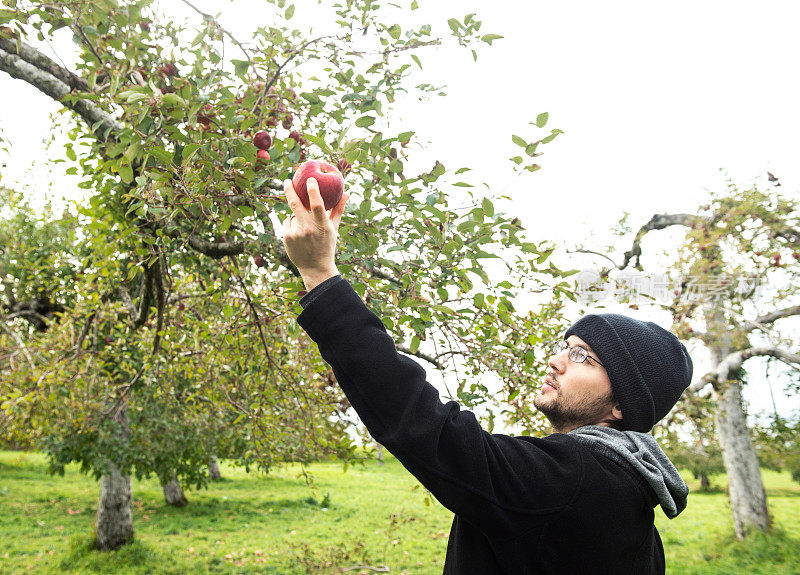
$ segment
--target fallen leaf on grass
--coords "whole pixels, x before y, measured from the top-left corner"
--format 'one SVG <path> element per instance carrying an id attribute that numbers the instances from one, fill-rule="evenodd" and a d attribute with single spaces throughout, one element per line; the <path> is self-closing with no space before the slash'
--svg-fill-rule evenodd
<path id="1" fill-rule="evenodd" d="M 74 510 L 70 508 L 69 507 L 67 511 L 69 515 L 72 515 L 79 514 L 83 511 L 79 510 Z"/>

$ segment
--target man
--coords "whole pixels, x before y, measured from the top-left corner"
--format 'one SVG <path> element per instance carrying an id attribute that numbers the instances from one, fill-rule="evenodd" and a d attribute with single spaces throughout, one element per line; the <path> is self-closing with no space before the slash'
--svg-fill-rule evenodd
<path id="1" fill-rule="evenodd" d="M 544 438 L 515 437 L 483 431 L 473 414 L 452 401 L 443 405 L 420 365 L 397 352 L 380 319 L 372 313 L 335 267 L 335 244 L 347 196 L 327 215 L 315 180 L 308 181 L 311 212 L 305 210 L 288 180 L 284 191 L 294 214 L 284 222 L 286 251 L 301 274 L 308 292 L 301 300 L 300 325 L 318 345 L 323 358 L 331 365 L 340 385 L 367 428 L 454 515 L 444 568 L 444 574 L 648 574 L 665 572 L 663 547 L 654 523 L 654 507 L 659 504 L 670 518 L 685 508 L 688 488 L 648 431 L 667 414 L 691 380 L 692 363 L 685 348 L 674 335 L 656 325 L 613 314 L 584 316 L 567 331 L 564 342 L 554 345 L 548 364 L 551 370 L 533 404 L 549 418 L 554 433 Z"/>

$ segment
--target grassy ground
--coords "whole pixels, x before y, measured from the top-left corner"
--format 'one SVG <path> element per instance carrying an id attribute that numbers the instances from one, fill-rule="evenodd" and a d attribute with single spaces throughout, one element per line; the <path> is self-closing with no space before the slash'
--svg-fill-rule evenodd
<path id="1" fill-rule="evenodd" d="M 265 478 L 245 474 L 242 470 L 221 465 L 226 480 L 200 492 L 187 492 L 191 505 L 180 510 L 166 506 L 157 481 L 134 482 L 136 542 L 116 552 L 99 554 L 88 550 L 98 497 L 98 484 L 69 466 L 65 478 L 48 476 L 43 456 L 33 453 L 0 452 L 0 530 L 4 542 L 0 550 L 0 573 L 64 571 L 122 573 L 271 573 L 278 574 L 335 573 L 339 567 L 388 565 L 392 573 L 441 574 L 452 516 L 434 500 L 428 506 L 414 479 L 391 457 L 383 467 L 374 462 L 343 472 L 340 464 L 326 463 L 311 466 L 317 487 L 316 494 L 308 490 L 296 467 L 275 471 Z M 711 494 L 692 493 L 687 510 L 672 522 L 659 512 L 657 524 L 666 548 L 668 573 L 682 574 L 733 573 L 800 573 L 800 485 L 792 483 L 788 475 L 764 471 L 770 505 L 778 529 L 774 535 L 753 538 L 743 543 L 734 542 L 731 516 L 724 491 L 725 476 L 713 479 L 719 491 Z"/>

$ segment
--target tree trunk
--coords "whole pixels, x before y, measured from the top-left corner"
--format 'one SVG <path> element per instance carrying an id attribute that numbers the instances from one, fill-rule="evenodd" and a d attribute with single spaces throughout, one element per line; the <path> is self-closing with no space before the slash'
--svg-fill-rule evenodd
<path id="1" fill-rule="evenodd" d="M 701 473 L 699 478 L 700 480 L 700 490 L 703 491 L 708 491 L 710 488 L 710 481 L 708 477 L 705 473 Z"/>
<path id="2" fill-rule="evenodd" d="M 162 488 L 165 498 L 167 504 L 178 507 L 183 507 L 189 503 L 184 495 L 181 485 L 173 473 L 172 479 L 166 482 L 162 481 Z"/>
<path id="3" fill-rule="evenodd" d="M 133 539 L 134 532 L 132 520 L 132 497 L 131 476 L 122 474 L 119 467 L 115 463 L 108 461 L 108 472 L 100 478 L 100 496 L 96 527 L 96 546 L 100 551 L 114 550 L 127 543 Z M 127 414 L 127 410 L 124 406 L 115 419 L 119 425 L 119 433 L 127 438 L 129 431 L 129 424 Z"/>
<path id="4" fill-rule="evenodd" d="M 738 539 L 743 539 L 752 528 L 764 531 L 771 527 L 766 497 L 757 456 L 747 424 L 741 396 L 741 383 L 733 380 L 718 399 L 718 405 L 715 420 L 729 483 L 729 495 L 733 515 L 735 532 Z"/>
<path id="5" fill-rule="evenodd" d="M 379 465 L 383 465 L 384 464 L 383 451 L 383 447 L 381 443 L 376 442 L 377 450 L 377 458 Z"/>
<path id="6" fill-rule="evenodd" d="M 723 386 L 716 394 L 717 405 L 715 419 L 718 438 L 729 483 L 729 495 L 736 537 L 742 540 L 753 527 L 763 531 L 769 529 L 770 523 L 765 491 L 761 477 L 759 461 L 753 444 L 742 401 L 741 389 L 742 385 L 740 380 L 732 378 L 722 384 Z M 716 367 L 733 351 L 731 335 L 722 306 L 711 306 L 706 308 L 707 334 L 714 337 L 710 349 L 713 363 Z"/>
<path id="7" fill-rule="evenodd" d="M 220 481 L 222 478 L 218 463 L 217 457 L 212 457 L 210 461 L 208 466 L 210 479 L 213 481 Z"/>

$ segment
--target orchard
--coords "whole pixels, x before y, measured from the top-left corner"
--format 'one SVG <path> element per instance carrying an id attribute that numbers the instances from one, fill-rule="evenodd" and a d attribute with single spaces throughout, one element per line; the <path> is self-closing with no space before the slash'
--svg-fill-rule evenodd
<path id="1" fill-rule="evenodd" d="M 427 47 L 453 41 L 476 56 L 499 36 L 483 31 L 475 15 L 451 19 L 438 37 L 429 25 L 408 29 L 384 20 L 384 11 L 373 3 L 347 3 L 336 8 L 339 32 L 312 38 L 291 26 L 294 7 L 273 1 L 274 23 L 257 28 L 252 38 L 236 38 L 211 15 L 196 11 L 188 24 L 172 20 L 151 1 L 76 0 L 54 4 L 10 2 L 0 12 L 0 70 L 62 105 L 69 136 L 62 149 L 67 174 L 78 175 L 87 199 L 76 204 L 67 226 L 52 223 L 58 214 L 36 214 L 14 195 L 8 196 L 19 216 L 5 222 L 10 235 L 36 229 L 45 259 L 30 259 L 28 247 L 15 242 L 6 251 L 7 310 L 14 316 L 14 336 L 2 340 L 15 359 L 4 365 L 3 409 L 14 425 L 4 430 L 8 440 L 46 450 L 55 473 L 72 461 L 100 480 L 97 547 L 114 549 L 133 538 L 131 477 L 158 476 L 168 502 L 186 504 L 180 485 L 202 486 L 209 480 L 208 465 L 220 457 L 265 470 L 285 462 L 309 462 L 325 456 L 352 463 L 360 458 L 348 433 L 347 402 L 295 321 L 302 285 L 276 231 L 289 213 L 281 183 L 292 178 L 301 197 L 309 175 L 318 180 L 328 209 L 338 202 L 345 184 L 351 196 L 341 229 L 339 267 L 386 323 L 400 349 L 444 373 L 459 365 L 457 397 L 468 407 L 486 403 L 492 393 L 477 375 L 492 374 L 502 382 L 502 395 L 514 398 L 540 369 L 526 350 L 553 330 L 559 300 L 569 295 L 561 271 L 547 261 L 552 246 L 527 241 L 518 219 L 496 210 L 491 199 L 466 191 L 467 202 L 451 203 L 445 180 L 461 172 L 436 163 L 430 171 L 411 175 L 405 166 L 414 138 L 413 128 L 390 132 L 386 120 L 397 95 L 409 92 L 434 93 L 434 84 L 408 85 L 410 70 L 422 64 Z M 536 315 L 516 313 L 512 298 L 527 285 L 554 285 L 552 311 Z M 65 35 L 73 39 L 69 58 L 51 59 L 44 47 Z M 33 299 L 49 301 L 58 313 L 23 312 Z M 503 259 L 503 280 L 488 275 L 487 258 Z M 531 156 L 560 132 L 556 130 L 527 146 Z"/>

